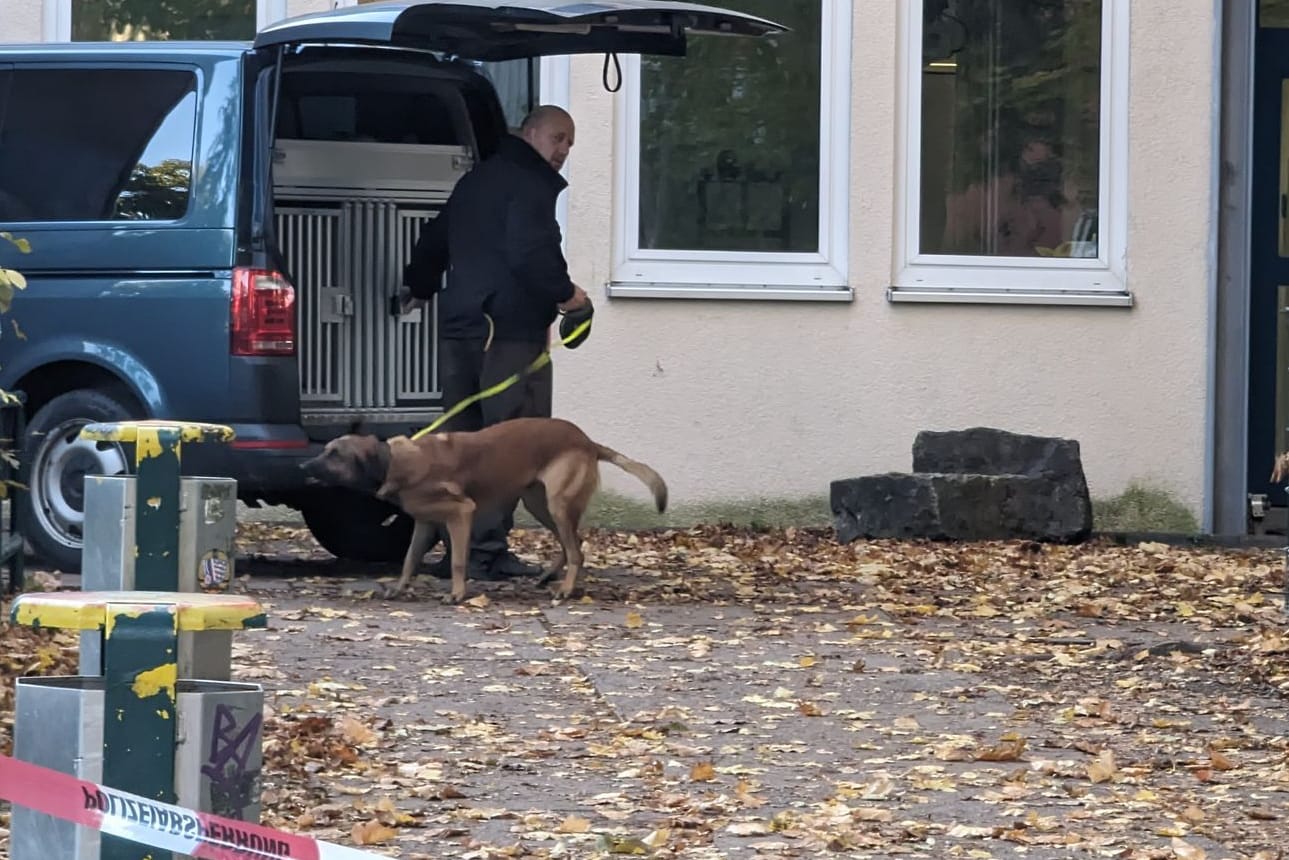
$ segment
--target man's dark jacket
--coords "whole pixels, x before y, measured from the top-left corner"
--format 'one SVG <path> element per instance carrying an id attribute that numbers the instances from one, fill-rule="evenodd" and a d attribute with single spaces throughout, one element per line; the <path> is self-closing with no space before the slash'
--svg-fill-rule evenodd
<path id="1" fill-rule="evenodd" d="M 439 324 L 442 337 L 484 337 L 489 332 L 483 313 L 492 317 L 496 340 L 546 341 L 546 332 L 559 314 L 556 305 L 571 298 L 574 292 L 561 247 L 561 235 L 555 215 L 556 198 L 568 183 L 525 140 L 506 134 L 495 153 L 467 173 L 458 182 L 442 212 L 423 229 L 404 273 L 404 283 L 416 298 L 429 299 L 440 289 L 442 273 L 447 270 L 447 283 L 439 294 Z"/>

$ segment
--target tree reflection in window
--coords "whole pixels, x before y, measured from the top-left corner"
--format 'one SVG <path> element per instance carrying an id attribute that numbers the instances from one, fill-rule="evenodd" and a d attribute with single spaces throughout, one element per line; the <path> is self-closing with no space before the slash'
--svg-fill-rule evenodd
<path id="1" fill-rule="evenodd" d="M 813 252 L 819 249 L 821 9 L 821 0 L 729 0 L 720 5 L 782 22 L 792 31 L 758 39 L 693 38 L 685 58 L 645 57 L 641 59 L 639 248 L 646 249 Z"/>

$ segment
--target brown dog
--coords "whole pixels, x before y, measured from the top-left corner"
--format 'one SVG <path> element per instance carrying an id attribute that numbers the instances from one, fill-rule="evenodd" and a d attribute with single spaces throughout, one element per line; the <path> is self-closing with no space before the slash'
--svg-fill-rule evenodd
<path id="1" fill-rule="evenodd" d="M 562 549 L 554 565 L 538 580 L 542 585 L 566 570 L 555 596 L 565 599 L 574 593 L 583 563 L 578 525 L 599 483 L 598 462 L 607 460 L 641 480 L 652 492 L 659 512 L 666 510 L 667 485 L 655 470 L 591 440 L 579 427 L 563 419 L 518 418 L 473 432 L 429 434 L 415 440 L 400 435 L 385 442 L 372 435 L 347 434 L 330 441 L 319 455 L 301 465 L 310 476 L 322 482 L 370 491 L 402 508 L 416 523 L 394 594 L 406 589 L 435 532 L 434 523 L 446 524 L 451 541 L 452 587 L 444 602 L 460 602 L 465 597 L 471 526 L 476 513 L 522 500 L 530 513 L 556 535 Z"/>

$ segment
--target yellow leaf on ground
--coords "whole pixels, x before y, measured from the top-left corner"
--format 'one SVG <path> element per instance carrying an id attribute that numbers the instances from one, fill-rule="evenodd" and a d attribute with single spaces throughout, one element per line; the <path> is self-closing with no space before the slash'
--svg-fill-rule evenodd
<path id="1" fill-rule="evenodd" d="M 591 821 L 574 815 L 568 817 L 556 828 L 555 832 L 562 833 L 588 833 L 591 829 Z"/>
<path id="2" fill-rule="evenodd" d="M 625 626 L 629 628 L 634 629 L 641 627 L 644 622 L 641 614 L 636 611 L 629 611 L 626 615 Z"/>
<path id="3" fill-rule="evenodd" d="M 633 837 L 619 838 L 621 837 L 602 836 L 602 848 L 610 853 L 617 854 L 643 855 L 649 853 L 650 849 L 645 843 L 638 839 Z"/>
<path id="4" fill-rule="evenodd" d="M 690 776 L 691 781 L 710 781 L 715 779 L 716 775 L 715 769 L 711 762 L 701 762 L 696 764 L 691 769 Z"/>
<path id="5" fill-rule="evenodd" d="M 356 845 L 372 845 L 387 842 L 396 837 L 397 831 L 380 823 L 379 821 L 373 820 L 354 824 L 351 834 Z"/>
<path id="6" fill-rule="evenodd" d="M 1094 783 L 1108 782 L 1117 772 L 1117 768 L 1112 750 L 1104 749 L 1087 767 L 1087 776 Z"/>
<path id="7" fill-rule="evenodd" d="M 360 746 L 375 742 L 378 737 L 375 731 L 349 715 L 345 715 L 338 722 L 338 726 L 345 740 L 352 744 Z"/>
<path id="8" fill-rule="evenodd" d="M 1220 750 L 1214 749 L 1210 753 L 1210 761 L 1213 769 L 1221 771 L 1235 769 L 1238 765 L 1234 760 L 1224 754 Z"/>

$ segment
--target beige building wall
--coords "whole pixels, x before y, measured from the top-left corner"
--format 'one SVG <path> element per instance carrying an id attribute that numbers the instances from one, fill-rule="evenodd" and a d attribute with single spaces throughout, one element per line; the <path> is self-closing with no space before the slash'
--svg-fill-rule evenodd
<path id="1" fill-rule="evenodd" d="M 0 0 L 0 42 L 34 42 L 42 40 L 43 12 L 41 0 Z"/>
<path id="2" fill-rule="evenodd" d="M 593 437 L 656 465 L 671 484 L 675 503 L 824 494 L 831 479 L 911 468 L 911 445 L 917 431 L 984 425 L 1078 439 L 1094 497 L 1117 493 L 1134 480 L 1165 486 L 1201 515 L 1205 480 L 1208 311 L 1213 264 L 1216 13 L 1212 3 L 1132 0 L 1129 115 L 1127 277 L 1134 308 L 890 304 L 885 296 L 895 268 L 897 122 L 899 32 L 896 5 L 886 0 L 854 0 L 849 270 L 854 303 L 612 299 L 604 295 L 613 260 L 614 98 L 601 85 L 601 57 L 573 59 L 570 98 L 579 133 L 570 163 L 569 254 L 575 277 L 597 302 L 593 336 L 581 349 L 556 356 L 556 413 L 580 422 Z M 606 484 L 644 497 L 642 489 L 605 469 Z"/>

